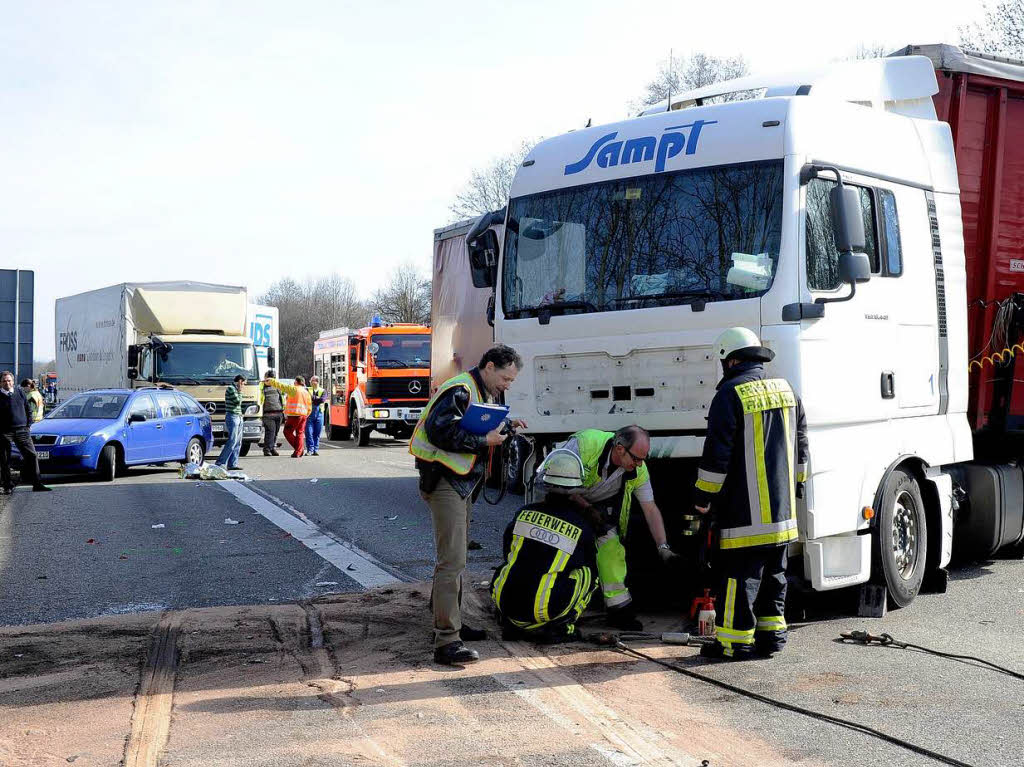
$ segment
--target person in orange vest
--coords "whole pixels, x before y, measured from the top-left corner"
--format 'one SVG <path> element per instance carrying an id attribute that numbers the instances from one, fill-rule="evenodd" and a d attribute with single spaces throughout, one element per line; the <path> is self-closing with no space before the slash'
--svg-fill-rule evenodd
<path id="1" fill-rule="evenodd" d="M 305 448 L 304 441 L 305 425 L 312 408 L 312 400 L 303 376 L 297 376 L 294 380 L 294 386 L 272 379 L 266 379 L 265 383 L 277 388 L 287 395 L 284 411 L 285 418 L 284 437 L 293 448 L 292 458 L 299 458 L 303 456 Z"/>

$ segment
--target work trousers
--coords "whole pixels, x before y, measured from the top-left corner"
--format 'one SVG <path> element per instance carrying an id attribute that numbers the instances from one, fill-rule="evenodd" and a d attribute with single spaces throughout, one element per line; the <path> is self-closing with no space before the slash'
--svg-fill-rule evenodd
<path id="1" fill-rule="evenodd" d="M 723 550 L 718 553 L 722 576 L 716 602 L 716 640 L 723 648 L 723 655 L 730 657 L 750 654 L 755 651 L 774 652 L 781 651 L 787 640 L 787 626 L 785 618 L 787 546 Z"/>
<path id="2" fill-rule="evenodd" d="M 466 566 L 469 537 L 469 528 L 472 505 L 472 493 L 463 499 L 446 478 L 441 478 L 432 492 L 421 494 L 430 509 L 433 524 L 436 556 L 431 598 L 432 602 L 435 648 L 457 641 L 462 624 L 460 607 L 461 603 L 463 574 Z"/>
<path id="3" fill-rule="evenodd" d="M 305 435 L 306 447 L 309 452 L 318 452 L 321 433 L 323 428 L 323 408 L 316 408 L 307 419 L 305 429 Z"/>
<path id="4" fill-rule="evenodd" d="M 597 549 L 596 558 L 599 582 L 606 607 L 610 609 L 623 609 L 631 603 L 631 595 L 625 583 L 627 573 L 626 550 L 618 534 L 618 528 L 612 528 L 598 536 L 596 541 Z"/>
<path id="5" fill-rule="evenodd" d="M 225 417 L 225 426 L 227 434 L 227 440 L 221 449 L 215 464 L 230 469 L 237 468 L 242 441 L 243 431 L 243 416 L 236 413 L 228 413 Z"/>
<path id="6" fill-rule="evenodd" d="M 0 434 L 0 486 L 10 489 L 14 487 L 10 469 L 12 444 L 17 447 L 22 457 L 21 472 L 22 480 L 34 486 L 41 483 L 38 460 L 34 445 L 30 436 L 30 431 L 28 427 L 19 427 L 8 432 Z"/>
<path id="7" fill-rule="evenodd" d="M 263 453 L 268 456 L 272 451 L 276 449 L 277 437 L 282 425 L 283 417 L 283 413 L 279 411 L 268 413 L 264 412 L 262 419 L 262 423 L 264 430 Z"/>
<path id="8" fill-rule="evenodd" d="M 302 456 L 304 453 L 304 441 L 305 427 L 307 416 L 303 415 L 300 416 L 286 416 L 284 428 L 284 436 L 287 441 L 293 448 L 293 456 Z"/>

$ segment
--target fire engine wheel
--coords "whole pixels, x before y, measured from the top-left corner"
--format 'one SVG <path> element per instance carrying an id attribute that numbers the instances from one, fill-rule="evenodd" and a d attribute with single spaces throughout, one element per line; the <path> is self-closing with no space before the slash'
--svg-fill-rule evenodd
<path id="1" fill-rule="evenodd" d="M 369 445 L 370 434 L 372 430 L 368 424 L 363 423 L 360 419 L 356 408 L 352 408 L 350 413 L 351 433 L 352 440 L 356 442 L 358 446 L 363 447 Z"/>
<path id="2" fill-rule="evenodd" d="M 897 468 L 888 477 L 883 488 L 876 527 L 873 533 L 873 578 L 877 583 L 886 585 L 891 606 L 902 607 L 910 604 L 919 592 L 924 577 L 927 557 L 927 524 L 925 507 L 917 480 L 908 470 Z"/>

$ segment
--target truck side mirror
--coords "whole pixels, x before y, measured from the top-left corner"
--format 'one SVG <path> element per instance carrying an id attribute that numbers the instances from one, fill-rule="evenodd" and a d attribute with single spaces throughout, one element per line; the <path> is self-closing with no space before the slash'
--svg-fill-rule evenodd
<path id="1" fill-rule="evenodd" d="M 140 350 L 138 345 L 128 345 L 128 368 L 138 368 L 139 364 Z"/>
<path id="2" fill-rule="evenodd" d="M 276 369 L 276 358 L 275 349 L 272 347 L 268 347 L 267 352 L 267 367 L 270 369 Z"/>
<path id="3" fill-rule="evenodd" d="M 830 201 L 834 236 L 837 249 L 841 254 L 854 251 L 863 253 L 866 247 L 866 241 L 859 193 L 857 189 L 844 185 L 841 182 L 830 190 Z"/>
<path id="4" fill-rule="evenodd" d="M 475 288 L 487 288 L 494 287 L 496 281 L 499 249 L 497 236 L 492 229 L 486 229 L 475 238 L 471 240 L 467 239 L 467 244 L 472 281 Z"/>
<path id="5" fill-rule="evenodd" d="M 839 255 L 838 267 L 841 279 L 846 283 L 851 284 L 866 282 L 870 279 L 871 271 L 871 266 L 869 258 L 865 253 L 855 252 L 844 252 Z"/>

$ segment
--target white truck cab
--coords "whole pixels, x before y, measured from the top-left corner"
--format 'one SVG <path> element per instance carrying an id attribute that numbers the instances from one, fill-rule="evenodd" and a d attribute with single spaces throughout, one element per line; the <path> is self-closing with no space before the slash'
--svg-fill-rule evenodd
<path id="1" fill-rule="evenodd" d="M 952 482 L 944 467 L 973 457 L 967 410 L 967 331 L 964 254 L 957 171 L 949 125 L 937 120 L 931 97 L 939 90 L 932 61 L 919 55 L 844 64 L 820 72 L 738 80 L 683 94 L 635 119 L 568 133 L 536 145 L 516 173 L 507 210 L 504 243 L 484 235 L 469 244 L 476 285 L 495 284 L 495 339 L 517 349 L 526 365 L 506 399 L 543 447 L 583 428 L 615 429 L 634 422 L 652 432 L 652 455 L 693 471 L 703 446 L 707 412 L 722 372 L 710 345 L 723 328 L 750 327 L 777 354 L 769 373 L 787 378 L 805 402 L 809 430 L 810 476 L 798 516 L 804 575 L 817 590 L 867 582 L 872 574 L 873 545 L 897 605 L 913 600 L 925 571 L 948 564 L 953 539 Z M 853 272 L 840 256 L 832 214 L 837 174 L 863 216 L 864 241 Z M 659 499 L 663 509 L 685 511 L 689 489 L 678 482 L 672 499 Z M 895 469 L 912 478 L 920 493 L 901 495 L 890 480 Z M 752 92 L 755 98 L 714 104 L 716 96 Z"/>

